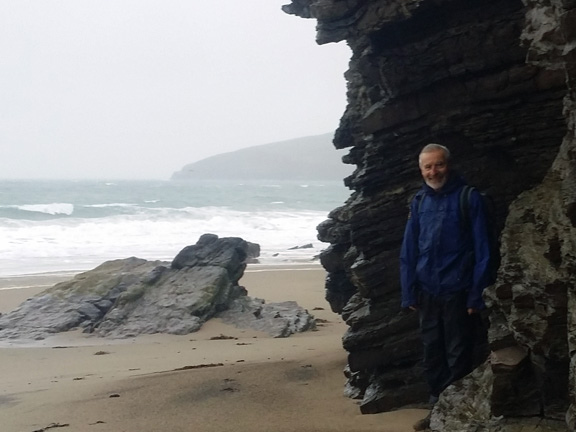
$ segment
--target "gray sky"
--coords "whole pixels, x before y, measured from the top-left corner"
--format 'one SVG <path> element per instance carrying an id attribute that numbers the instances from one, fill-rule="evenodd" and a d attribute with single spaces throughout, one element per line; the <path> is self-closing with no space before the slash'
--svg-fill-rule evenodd
<path id="1" fill-rule="evenodd" d="M 186 164 L 213 155 L 244 147 L 334 131 L 346 105 L 344 73 L 350 56 L 350 49 L 343 43 L 318 46 L 315 42 L 315 20 L 307 20 L 282 13 L 281 8 L 288 0 L 3 0 L 0 4 L 0 178 L 166 178 Z"/>

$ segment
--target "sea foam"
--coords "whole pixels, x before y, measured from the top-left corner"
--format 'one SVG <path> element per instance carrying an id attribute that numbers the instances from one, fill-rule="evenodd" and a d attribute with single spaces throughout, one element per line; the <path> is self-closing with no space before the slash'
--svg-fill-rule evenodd
<path id="1" fill-rule="evenodd" d="M 221 237 L 241 237 L 262 247 L 260 261 L 264 264 L 285 264 L 297 262 L 310 262 L 327 245 L 317 240 L 316 226 L 326 219 L 329 210 L 340 205 L 345 195 L 341 187 L 317 187 L 312 183 L 303 189 L 302 183 L 284 184 L 197 184 L 162 182 L 116 182 L 112 185 L 101 182 L 70 182 L 9 184 L 11 195 L 3 191 L 0 184 L 0 277 L 43 272 L 88 270 L 108 260 L 134 256 L 152 260 L 170 260 L 186 246 L 193 244 L 205 233 L 213 233 Z M 291 248 L 312 244 L 312 248 Z"/>
<path id="2" fill-rule="evenodd" d="M 31 204 L 27 205 L 13 206 L 13 208 L 29 212 L 34 212 L 43 213 L 51 215 L 69 215 L 73 214 L 74 210 L 74 205 L 69 203 L 52 203 L 48 204 Z"/>

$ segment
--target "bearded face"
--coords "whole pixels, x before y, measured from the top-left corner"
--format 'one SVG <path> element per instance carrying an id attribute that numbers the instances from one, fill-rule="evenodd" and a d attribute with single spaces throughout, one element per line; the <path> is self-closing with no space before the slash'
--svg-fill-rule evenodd
<path id="1" fill-rule="evenodd" d="M 444 151 L 440 150 L 435 150 L 420 154 L 419 165 L 422 176 L 426 184 L 434 190 L 438 190 L 444 186 L 448 177 L 448 162 Z"/>

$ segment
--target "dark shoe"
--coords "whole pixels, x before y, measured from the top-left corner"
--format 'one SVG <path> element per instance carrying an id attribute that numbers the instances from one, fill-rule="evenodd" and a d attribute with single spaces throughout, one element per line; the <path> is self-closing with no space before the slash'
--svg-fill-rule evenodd
<path id="1" fill-rule="evenodd" d="M 418 420 L 415 424 L 414 422 L 413 429 L 416 431 L 421 431 L 428 430 L 430 427 L 431 415 L 431 411 L 425 418 Z"/>

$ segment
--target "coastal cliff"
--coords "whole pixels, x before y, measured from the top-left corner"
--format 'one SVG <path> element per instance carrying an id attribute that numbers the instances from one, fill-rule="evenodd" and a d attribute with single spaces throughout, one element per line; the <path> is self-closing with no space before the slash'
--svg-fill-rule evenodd
<path id="1" fill-rule="evenodd" d="M 349 354 L 346 392 L 360 399 L 362 413 L 374 413 L 424 402 L 427 394 L 420 367 L 420 346 L 416 315 L 400 310 L 398 258 L 409 202 L 421 183 L 416 161 L 419 150 L 430 141 L 450 147 L 458 171 L 472 184 L 494 197 L 501 236 L 502 262 L 497 283 L 486 292 L 490 324 L 490 359 L 479 354 L 477 371 L 447 390 L 432 414 L 432 427 L 444 431 L 513 431 L 534 423 L 557 430 L 574 429 L 576 414 L 576 243 L 576 0 L 294 0 L 282 9 L 287 13 L 317 20 L 317 43 L 346 41 L 353 51 L 348 72 L 348 104 L 333 142 L 337 149 L 350 148 L 343 161 L 357 167 L 345 181 L 353 194 L 318 227 L 319 238 L 331 244 L 322 254 L 321 261 L 328 272 L 325 295 L 334 312 L 340 313 L 349 327 L 342 341 Z"/>

